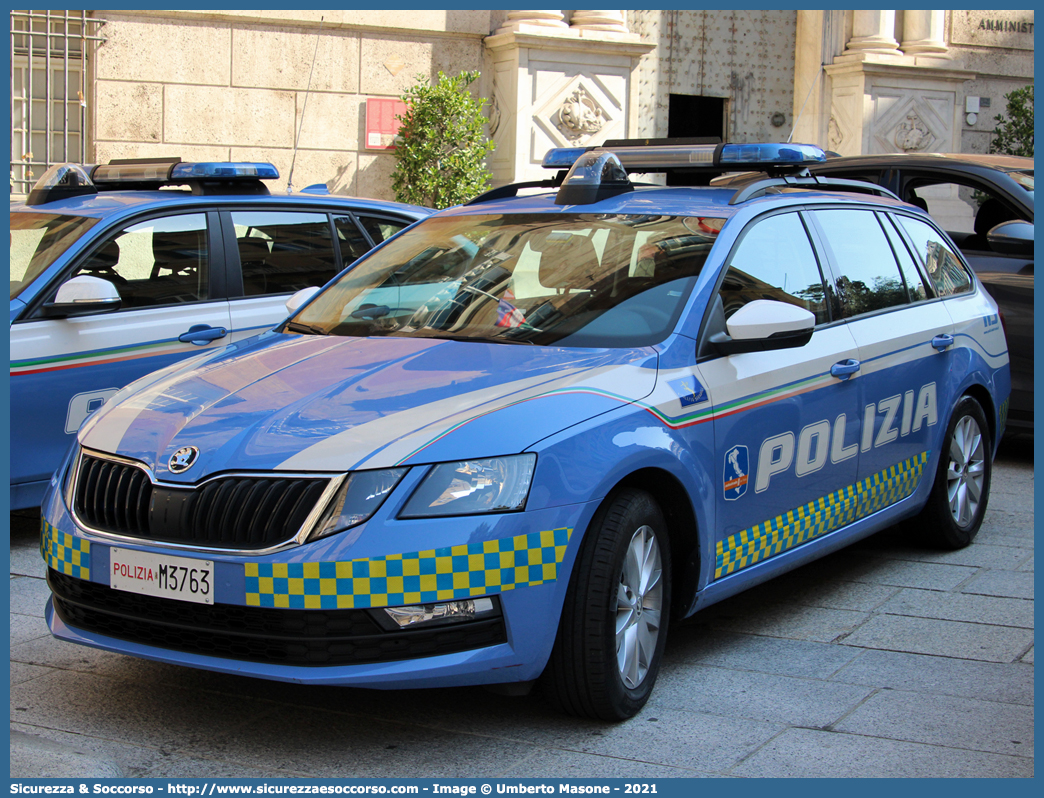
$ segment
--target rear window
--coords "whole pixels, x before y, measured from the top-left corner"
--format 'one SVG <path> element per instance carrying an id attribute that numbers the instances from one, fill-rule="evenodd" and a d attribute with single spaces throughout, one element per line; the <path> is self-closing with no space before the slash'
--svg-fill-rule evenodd
<path id="1" fill-rule="evenodd" d="M 99 221 L 97 218 L 39 213 L 11 212 L 10 217 L 10 297 L 14 299 L 74 243 Z"/>

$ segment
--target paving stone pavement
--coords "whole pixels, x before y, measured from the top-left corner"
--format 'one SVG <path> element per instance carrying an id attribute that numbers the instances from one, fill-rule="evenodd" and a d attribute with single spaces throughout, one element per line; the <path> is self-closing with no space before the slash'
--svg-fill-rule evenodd
<path id="1" fill-rule="evenodd" d="M 1006 440 L 996 464 L 989 510 L 975 544 L 959 552 L 920 549 L 894 528 L 706 610 L 671 630 L 660 678 L 647 708 L 629 722 L 612 725 L 560 716 L 537 696 L 507 697 L 476 689 L 382 691 L 283 684 L 152 663 L 59 642 L 50 637 L 42 616 L 47 595 L 34 516 L 11 515 L 11 777 L 68 775 L 182 778 L 395 777 L 794 777 L 1033 777 L 1033 439 Z"/>

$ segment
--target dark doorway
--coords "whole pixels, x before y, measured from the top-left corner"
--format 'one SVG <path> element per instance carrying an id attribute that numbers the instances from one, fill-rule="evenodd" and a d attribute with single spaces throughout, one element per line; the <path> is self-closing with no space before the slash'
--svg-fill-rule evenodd
<path id="1" fill-rule="evenodd" d="M 669 99 L 668 134 L 669 138 L 706 137 L 716 137 L 720 140 L 725 141 L 725 106 L 726 98 L 670 94 Z"/>

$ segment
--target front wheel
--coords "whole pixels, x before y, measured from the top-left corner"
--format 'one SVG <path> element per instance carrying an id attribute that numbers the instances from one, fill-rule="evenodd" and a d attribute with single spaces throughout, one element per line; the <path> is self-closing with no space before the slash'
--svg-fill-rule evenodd
<path id="1" fill-rule="evenodd" d="M 928 542 L 943 548 L 958 549 L 969 545 L 977 534 L 988 504 L 992 469 L 992 450 L 989 429 L 983 410 L 977 401 L 968 395 L 959 402 L 950 419 L 932 491 L 919 519 L 925 522 L 919 525 Z"/>
<path id="2" fill-rule="evenodd" d="M 671 597 L 670 550 L 663 515 L 654 499 L 645 491 L 626 489 L 617 494 L 596 516 L 584 540 L 572 574 L 552 655 L 543 678 L 544 689 L 553 702 L 570 714 L 606 720 L 624 720 L 636 714 L 646 703 L 656 678 L 665 641 Z"/>

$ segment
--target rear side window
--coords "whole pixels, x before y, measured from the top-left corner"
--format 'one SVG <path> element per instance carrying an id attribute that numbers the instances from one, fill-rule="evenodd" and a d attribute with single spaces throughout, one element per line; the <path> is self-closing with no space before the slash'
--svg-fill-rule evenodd
<path id="1" fill-rule="evenodd" d="M 832 209 L 813 212 L 832 255 L 838 274 L 836 288 L 842 311 L 842 316 L 847 318 L 909 303 L 906 288 L 892 249 L 876 216 L 872 211 L 851 209 Z"/>
<path id="2" fill-rule="evenodd" d="M 772 216 L 757 222 L 748 229 L 732 254 L 720 291 L 726 320 L 746 303 L 759 299 L 775 300 L 803 307 L 815 315 L 817 324 L 827 323 L 829 319 L 823 282 L 819 266 L 804 226 L 796 212 Z"/>
<path id="3" fill-rule="evenodd" d="M 254 296 L 274 294 L 291 294 L 303 288 L 324 285 L 338 272 L 328 216 L 323 213 L 250 211 L 232 213 L 242 269 L 244 296 Z"/>
<path id="4" fill-rule="evenodd" d="M 918 270 L 907 246 L 895 228 L 892 221 L 881 220 L 898 261 L 911 302 L 917 302 L 926 300 L 928 296 L 923 278 Z"/>
<path id="5" fill-rule="evenodd" d="M 898 216 L 899 223 L 912 239 L 914 247 L 932 282 L 937 295 L 943 297 L 970 291 L 972 287 L 971 277 L 943 237 L 929 225 L 922 221 L 906 216 Z"/>

